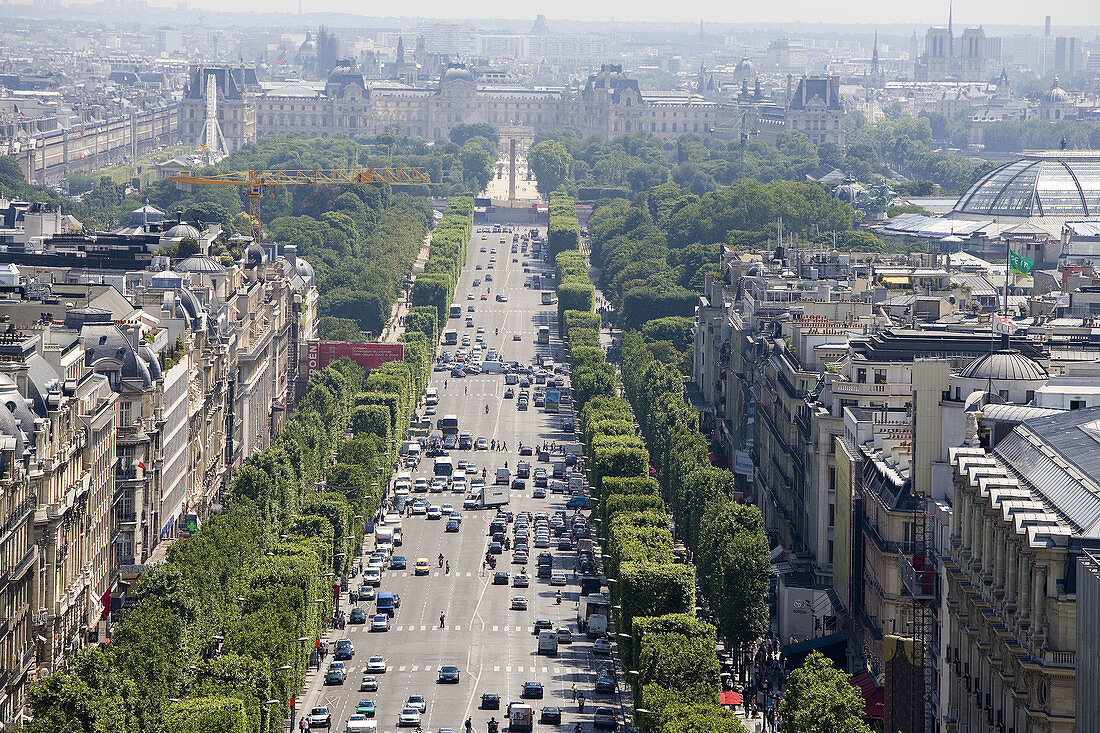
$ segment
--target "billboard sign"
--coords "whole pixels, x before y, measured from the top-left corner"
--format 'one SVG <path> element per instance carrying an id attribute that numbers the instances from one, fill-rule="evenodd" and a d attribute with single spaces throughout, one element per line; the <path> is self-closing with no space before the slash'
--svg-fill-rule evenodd
<path id="1" fill-rule="evenodd" d="M 404 345 L 399 343 L 395 344 L 372 342 L 324 341 L 309 340 L 306 346 L 306 375 L 309 379 L 318 371 L 341 358 L 347 357 L 363 368 L 369 370 L 391 361 L 404 361 Z"/>

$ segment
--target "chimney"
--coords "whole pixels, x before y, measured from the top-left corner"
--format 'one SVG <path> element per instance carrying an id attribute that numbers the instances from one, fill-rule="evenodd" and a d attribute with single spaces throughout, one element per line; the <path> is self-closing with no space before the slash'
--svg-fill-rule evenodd
<path id="1" fill-rule="evenodd" d="M 296 269 L 296 252 L 297 248 L 296 245 L 289 244 L 284 246 L 283 255 L 286 260 L 291 266 L 292 268 Z"/>

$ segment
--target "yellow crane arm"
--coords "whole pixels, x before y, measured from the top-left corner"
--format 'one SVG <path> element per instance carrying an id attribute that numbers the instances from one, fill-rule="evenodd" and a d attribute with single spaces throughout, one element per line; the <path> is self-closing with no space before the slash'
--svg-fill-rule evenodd
<path id="1" fill-rule="evenodd" d="M 430 177 L 425 171 L 415 168 L 353 168 L 348 169 L 290 170 L 276 170 L 242 171 L 206 176 L 192 176 L 188 171 L 170 179 L 180 183 L 212 185 L 263 186 L 374 183 L 408 184 L 423 183 L 430 183 Z"/>
<path id="2" fill-rule="evenodd" d="M 179 184 L 222 185 L 246 188 L 250 206 L 251 232 L 254 242 L 262 242 L 262 233 L 260 212 L 263 189 L 267 187 L 298 185 L 375 183 L 389 183 L 393 185 L 431 183 L 428 173 L 419 168 L 367 168 L 300 170 L 273 170 L 241 171 L 205 176 L 193 176 L 188 170 L 169 179 Z"/>

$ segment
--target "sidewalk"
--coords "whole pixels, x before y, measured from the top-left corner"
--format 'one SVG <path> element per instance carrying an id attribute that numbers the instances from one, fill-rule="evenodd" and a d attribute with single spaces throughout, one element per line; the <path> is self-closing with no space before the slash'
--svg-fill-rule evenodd
<path id="1" fill-rule="evenodd" d="M 390 317 L 378 340 L 382 342 L 395 343 L 404 331 L 402 320 L 409 309 L 409 300 L 403 295 L 396 299 L 392 308 Z M 430 229 L 426 234 L 418 257 L 410 273 L 412 279 L 422 272 L 426 264 L 429 255 L 432 232 Z"/>

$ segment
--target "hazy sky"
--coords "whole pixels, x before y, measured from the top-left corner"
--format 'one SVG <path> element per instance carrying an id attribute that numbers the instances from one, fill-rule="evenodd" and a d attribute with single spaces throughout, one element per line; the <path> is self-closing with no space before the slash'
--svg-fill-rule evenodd
<path id="1" fill-rule="evenodd" d="M 556 0 L 552 3 L 508 0 L 486 0 L 459 2 L 451 0 L 419 0 L 407 3 L 365 3 L 346 0 L 302 0 L 304 12 L 346 12 L 378 17 L 399 15 L 447 18 L 533 18 L 540 12 L 552 19 L 600 20 L 679 21 L 697 22 L 701 19 L 723 22 L 779 23 L 783 22 L 894 23 L 937 24 L 946 22 L 948 7 L 946 0 L 929 2 L 884 2 L 880 0 L 849 0 L 838 2 L 822 2 L 818 0 L 785 0 L 781 2 L 724 2 L 717 0 L 645 0 L 641 2 L 634 0 Z M 1067 33 L 1073 26 L 1100 25 L 1100 3 L 1096 0 L 1048 0 L 1042 4 L 1020 0 L 962 0 L 954 5 L 954 17 L 957 25 L 1030 25 L 1040 29 L 1045 15 L 1051 15 L 1054 28 L 1062 27 Z M 219 10 L 297 12 L 298 0 L 190 0 L 189 5 Z"/>

